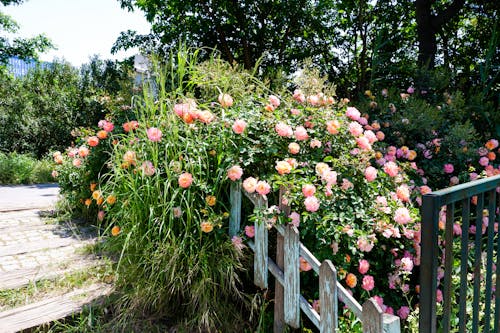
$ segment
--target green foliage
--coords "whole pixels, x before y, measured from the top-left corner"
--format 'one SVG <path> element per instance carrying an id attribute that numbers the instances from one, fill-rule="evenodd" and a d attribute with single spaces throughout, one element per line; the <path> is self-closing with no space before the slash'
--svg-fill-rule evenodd
<path id="1" fill-rule="evenodd" d="M 52 170 L 52 163 L 47 159 L 37 160 L 30 156 L 14 153 L 5 154 L 0 152 L 0 184 L 21 184 L 44 183 L 53 182 L 54 180 L 51 174 Z"/>

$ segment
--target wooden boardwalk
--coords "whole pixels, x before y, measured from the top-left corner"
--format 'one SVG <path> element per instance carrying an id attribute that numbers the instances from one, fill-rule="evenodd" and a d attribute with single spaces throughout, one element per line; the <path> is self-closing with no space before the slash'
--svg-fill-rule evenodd
<path id="1" fill-rule="evenodd" d="M 83 248 L 94 243 L 96 239 L 88 234 L 76 232 L 74 227 L 70 225 L 48 224 L 40 217 L 40 209 L 30 209 L 11 210 L 0 210 L 0 291 L 9 290 L 13 293 L 21 293 L 23 289 L 19 289 L 43 280 L 51 280 L 56 286 L 58 281 L 75 272 L 84 272 L 101 264 L 99 259 L 90 254 L 85 254 Z M 3 303 L 0 297 L 0 333 L 7 333 L 20 331 L 65 318 L 69 315 L 80 312 L 85 305 L 102 299 L 112 292 L 112 286 L 104 283 L 94 283 L 78 288 L 71 288 L 62 292 L 56 289 L 48 291 L 42 299 L 37 298 L 13 307 Z"/>

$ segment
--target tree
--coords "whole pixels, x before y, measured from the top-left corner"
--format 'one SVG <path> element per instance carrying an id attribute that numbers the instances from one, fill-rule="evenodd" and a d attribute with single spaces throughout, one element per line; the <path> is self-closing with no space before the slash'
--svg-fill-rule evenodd
<path id="1" fill-rule="evenodd" d="M 37 58 L 39 52 L 43 52 L 53 47 L 52 42 L 44 35 L 39 35 L 32 38 L 15 38 L 11 41 L 3 34 L 4 32 L 11 33 L 16 33 L 20 26 L 9 16 L 0 11 L 0 65 L 5 64 L 11 56 L 16 56 L 22 58 L 22 59 Z M 5 6 L 13 4 L 15 5 L 23 2 L 23 0 L 0 0 L 0 3 Z"/>

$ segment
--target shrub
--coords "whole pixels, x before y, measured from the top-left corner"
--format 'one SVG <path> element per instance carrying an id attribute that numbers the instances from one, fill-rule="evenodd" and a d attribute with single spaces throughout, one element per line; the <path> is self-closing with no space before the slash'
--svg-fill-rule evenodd
<path id="1" fill-rule="evenodd" d="M 30 156 L 15 153 L 5 154 L 0 152 L 0 184 L 20 184 L 43 183 L 53 182 L 54 180 L 51 173 L 53 168 L 52 163 L 47 159 L 37 160 Z"/>

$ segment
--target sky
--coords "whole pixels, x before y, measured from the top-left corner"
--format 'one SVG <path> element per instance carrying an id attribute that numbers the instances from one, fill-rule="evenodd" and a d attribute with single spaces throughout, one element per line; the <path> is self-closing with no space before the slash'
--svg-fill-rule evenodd
<path id="1" fill-rule="evenodd" d="M 136 49 L 114 55 L 110 53 L 111 48 L 121 31 L 135 30 L 141 33 L 149 33 L 150 25 L 146 20 L 143 13 L 137 10 L 132 13 L 120 8 L 118 0 L 27 0 L 19 5 L 0 6 L 0 11 L 12 17 L 21 27 L 15 36 L 24 37 L 32 37 L 42 33 L 51 39 L 57 50 L 52 50 L 40 55 L 40 59 L 44 61 L 51 61 L 55 58 L 68 60 L 72 65 L 77 66 L 88 62 L 91 56 L 98 55 L 103 59 L 121 59 L 137 53 Z"/>

